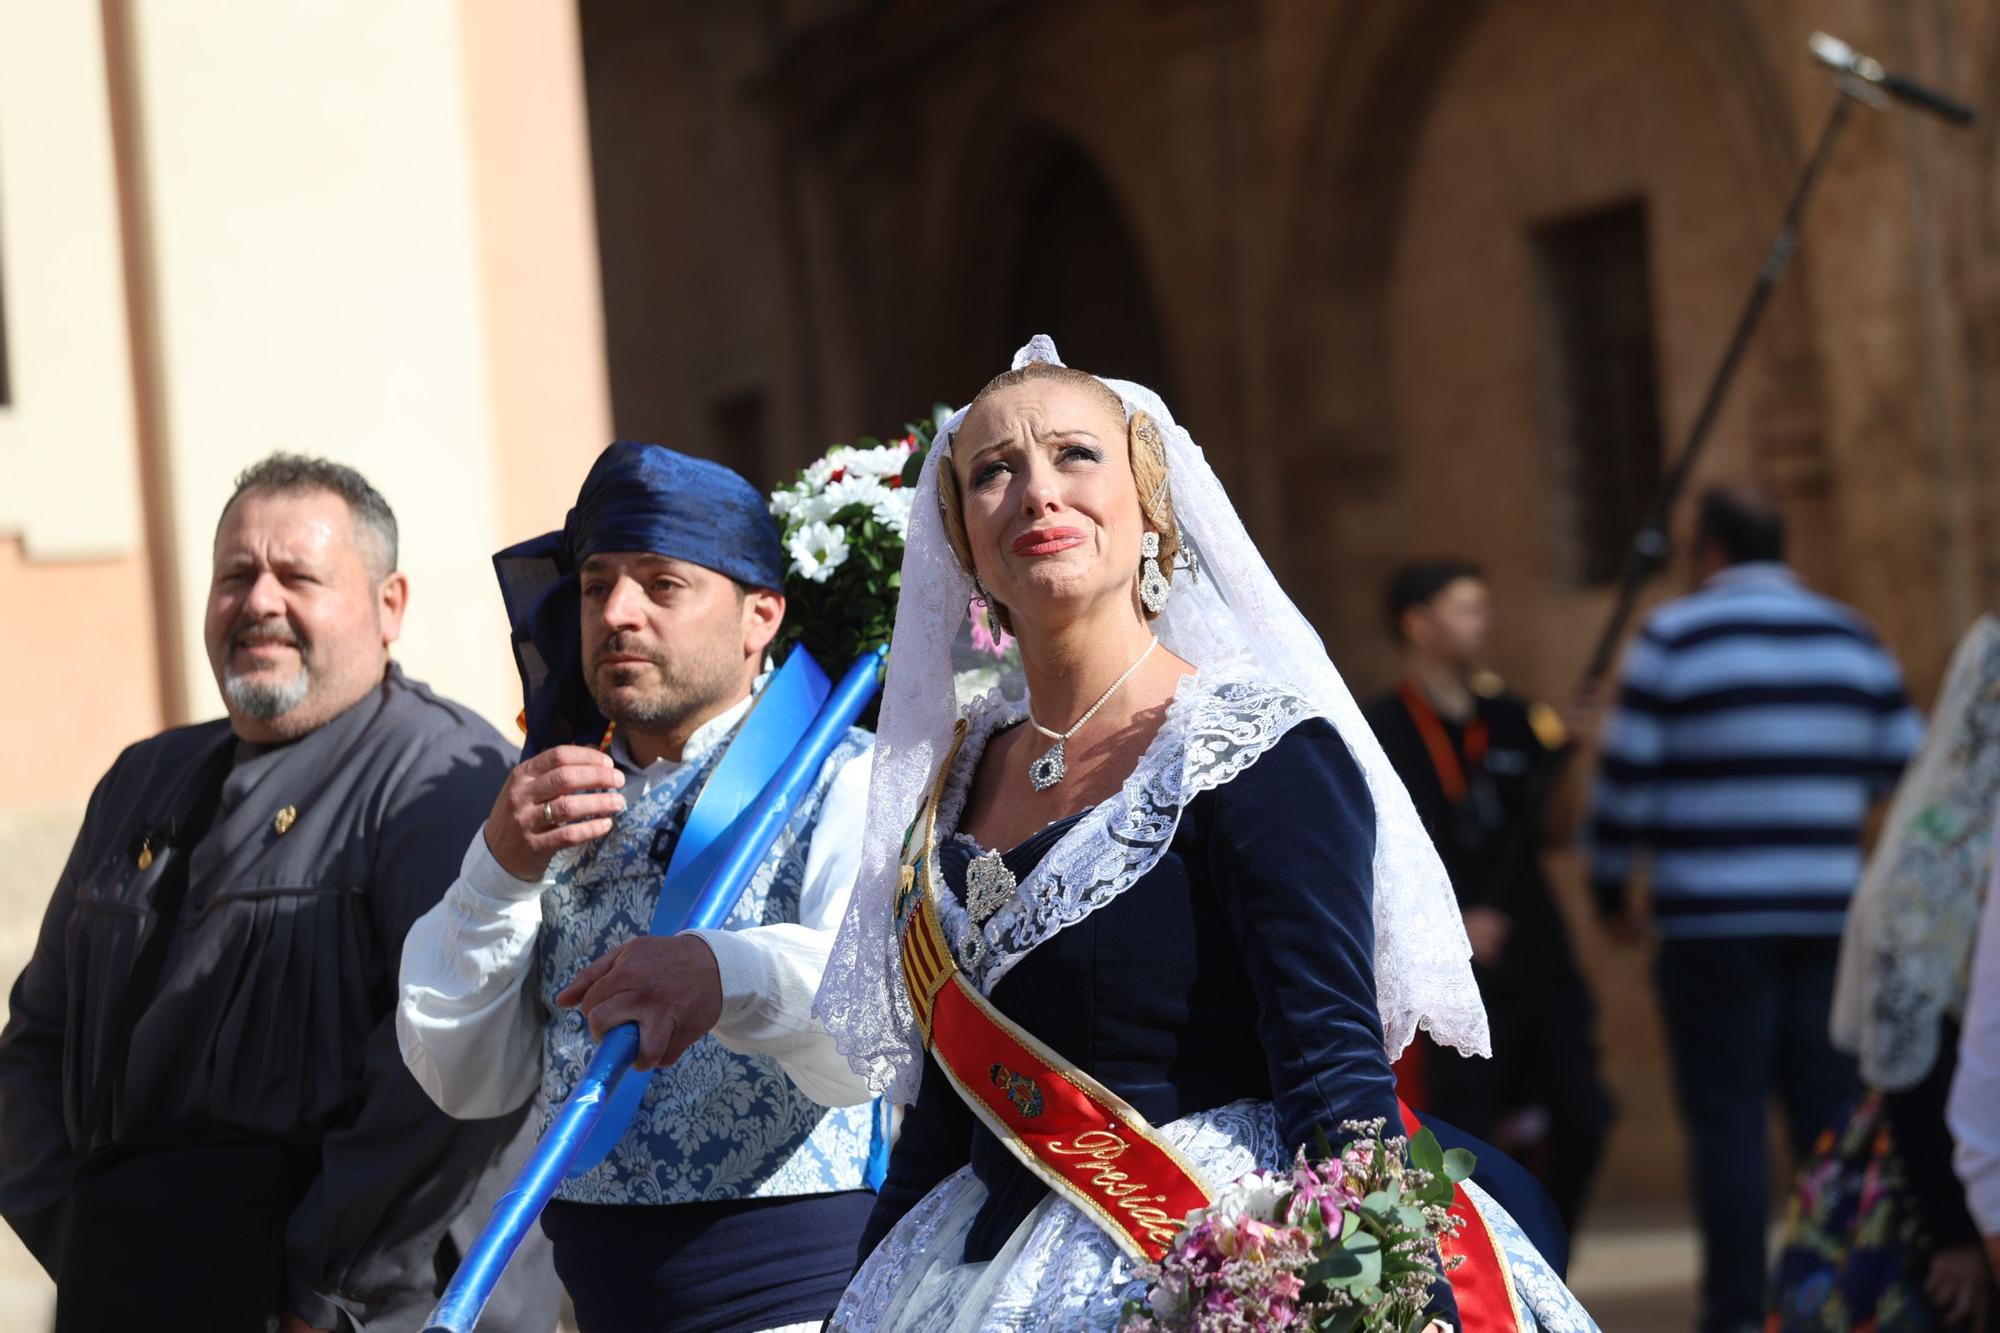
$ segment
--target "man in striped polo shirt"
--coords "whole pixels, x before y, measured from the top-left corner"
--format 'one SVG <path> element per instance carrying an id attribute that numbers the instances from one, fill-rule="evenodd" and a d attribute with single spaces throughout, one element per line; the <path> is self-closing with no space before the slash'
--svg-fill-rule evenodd
<path id="1" fill-rule="evenodd" d="M 1875 801 L 1888 794 L 1921 734 L 1897 665 L 1857 612 L 1808 589 L 1783 562 L 1783 521 L 1771 503 L 1747 489 L 1717 488 L 1701 497 L 1693 550 L 1697 589 L 1655 610 L 1627 652 L 1619 697 L 1604 738 L 1592 820 L 1591 873 L 1598 904 L 1613 932 L 1632 941 L 1644 933 L 1627 889 L 1641 855 L 1648 861 L 1652 923 L 1662 940 L 1655 971 L 1681 1108 L 1691 1141 L 1692 1176 L 1705 1248 L 1702 1330 L 1734 1332 L 1761 1326 L 1767 1205 L 1765 1119 L 1773 1090 L 1782 1104 L 1795 1153 L 1843 1115 L 1858 1087 L 1853 1061 L 1832 1048 L 1827 1022 L 1847 901 L 1860 875 L 1862 831 Z"/>

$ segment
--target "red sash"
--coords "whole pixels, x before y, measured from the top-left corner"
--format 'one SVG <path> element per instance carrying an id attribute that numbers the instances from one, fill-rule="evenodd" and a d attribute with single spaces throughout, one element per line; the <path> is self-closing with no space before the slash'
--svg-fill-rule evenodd
<path id="1" fill-rule="evenodd" d="M 962 720 L 915 833 L 915 854 L 906 859 L 896 909 L 906 990 L 920 1029 L 957 1093 L 1004 1146 L 1053 1191 L 1082 1210 L 1130 1255 L 1153 1261 L 1165 1256 L 1189 1212 L 1209 1205 L 1215 1193 L 1193 1166 L 1165 1143 L 1137 1110 L 1001 1014 L 961 974 L 936 917 L 937 876 L 934 852 L 936 807 L 965 731 Z"/>
<path id="2" fill-rule="evenodd" d="M 1519 1333 L 1514 1284 L 1508 1263 L 1485 1220 L 1464 1189 L 1455 1187 L 1451 1215 L 1460 1221 L 1460 1230 L 1439 1245 L 1447 1264 L 1456 1257 L 1463 1260 L 1448 1276 L 1459 1312 L 1462 1333 Z M 1405 1135 L 1413 1137 L 1422 1126 L 1416 1115 L 1399 1097 L 1398 1105 Z"/>
<path id="3" fill-rule="evenodd" d="M 1188 1213 L 1211 1204 L 1215 1193 L 1196 1168 L 1165 1142 L 1136 1109 L 1003 1015 L 962 976 L 935 914 L 940 887 L 934 853 L 936 807 L 957 755 L 955 739 L 912 837 L 895 909 L 906 990 L 920 1030 L 955 1090 L 1000 1142 L 1039 1179 L 1086 1214 L 1131 1256 L 1156 1261 L 1168 1252 Z M 1450 1275 L 1464 1333 L 1519 1333 L 1506 1261 L 1471 1200 L 1459 1189 L 1451 1212 L 1463 1222 L 1460 1234 L 1442 1246 L 1447 1259 L 1462 1255 L 1465 1261 Z M 1402 1106 L 1404 1129 L 1411 1134 L 1418 1127 L 1413 1113 Z"/>

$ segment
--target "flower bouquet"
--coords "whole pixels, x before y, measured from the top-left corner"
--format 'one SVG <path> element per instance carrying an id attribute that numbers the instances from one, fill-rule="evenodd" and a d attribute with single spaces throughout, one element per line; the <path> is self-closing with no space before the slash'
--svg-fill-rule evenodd
<path id="1" fill-rule="evenodd" d="M 935 422 L 910 422 L 902 435 L 886 442 L 866 437 L 852 445 L 836 445 L 800 473 L 795 483 L 775 489 L 769 502 L 788 554 L 787 614 L 778 647 L 800 643 L 831 670 L 888 641 L 892 630 L 902 554 L 917 477 L 935 431 Z"/>
<path id="2" fill-rule="evenodd" d="M 884 442 L 867 436 L 850 445 L 836 445 L 770 496 L 770 509 L 779 524 L 788 559 L 786 618 L 776 646 L 781 653 L 800 643 L 822 664 L 832 670 L 889 641 L 894 625 L 902 559 L 918 477 L 946 409 L 940 405 L 929 419 L 906 424 L 903 433 Z M 1013 639 L 990 627 L 983 613 L 973 615 L 968 645 L 973 664 L 959 673 L 962 692 L 978 692 L 1000 681 L 1013 649 Z"/>
<path id="3" fill-rule="evenodd" d="M 1127 1333 L 1422 1333 L 1445 1326 L 1425 1313 L 1434 1284 L 1453 1266 L 1441 1263 L 1438 1245 L 1461 1225 L 1449 1212 L 1456 1183 L 1471 1175 L 1475 1159 L 1462 1148 L 1446 1152 L 1428 1129 L 1410 1139 L 1382 1137 L 1382 1120 L 1342 1124 L 1356 1138 L 1336 1155 L 1322 1137 L 1317 1161 L 1300 1152 L 1289 1175 L 1253 1172 L 1222 1191 L 1212 1206 L 1191 1213 L 1166 1256 L 1140 1273 L 1149 1286 L 1144 1298 L 1127 1303 L 1120 1326 Z"/>

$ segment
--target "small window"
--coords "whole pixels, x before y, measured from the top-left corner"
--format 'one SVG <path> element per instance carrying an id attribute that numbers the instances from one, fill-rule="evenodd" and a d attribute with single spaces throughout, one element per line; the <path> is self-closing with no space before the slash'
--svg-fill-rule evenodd
<path id="1" fill-rule="evenodd" d="M 1654 498 L 1663 466 L 1650 284 L 1646 207 L 1639 199 L 1535 225 L 1530 232 L 1549 385 L 1550 413 L 1570 515 L 1569 567 L 1582 583 L 1605 583 L 1615 578 Z"/>

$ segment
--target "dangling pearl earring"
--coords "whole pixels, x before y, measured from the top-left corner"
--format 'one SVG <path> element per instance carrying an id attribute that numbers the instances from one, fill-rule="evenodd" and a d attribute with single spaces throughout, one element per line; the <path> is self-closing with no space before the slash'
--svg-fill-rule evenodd
<path id="1" fill-rule="evenodd" d="M 1141 547 L 1142 560 L 1140 570 L 1139 593 L 1142 604 L 1149 613 L 1157 616 L 1167 608 L 1172 587 L 1159 566 L 1160 539 L 1157 532 L 1148 531 L 1142 534 Z"/>

